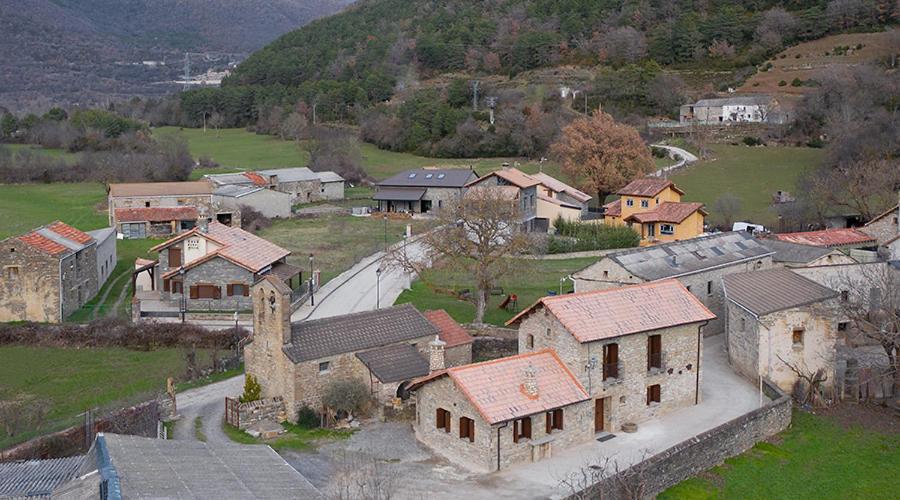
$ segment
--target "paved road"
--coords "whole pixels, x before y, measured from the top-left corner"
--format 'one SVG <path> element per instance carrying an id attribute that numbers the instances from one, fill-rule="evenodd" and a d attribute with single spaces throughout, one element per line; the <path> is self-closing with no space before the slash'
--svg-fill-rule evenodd
<path id="1" fill-rule="evenodd" d="M 655 144 L 651 146 L 669 151 L 673 155 L 679 158 L 679 161 L 675 164 L 656 171 L 654 175 L 661 178 L 665 173 L 673 171 L 695 162 L 698 161 L 698 157 L 686 150 L 677 147 L 659 144 Z"/>
<path id="2" fill-rule="evenodd" d="M 226 380 L 182 392 L 177 395 L 177 410 L 181 418 L 176 424 L 174 430 L 174 439 L 193 440 L 198 438 L 195 421 L 199 417 L 202 423 L 200 429 L 209 444 L 228 444 L 233 442 L 222 432 L 222 421 L 224 413 L 224 400 L 225 396 L 238 397 L 243 390 L 244 376 L 240 375 Z"/>

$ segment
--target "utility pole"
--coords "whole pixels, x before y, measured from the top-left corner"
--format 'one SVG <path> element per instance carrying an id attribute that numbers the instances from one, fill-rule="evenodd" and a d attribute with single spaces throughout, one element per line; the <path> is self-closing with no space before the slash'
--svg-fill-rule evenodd
<path id="1" fill-rule="evenodd" d="M 494 112 L 496 105 L 497 97 L 487 97 L 486 102 L 489 108 L 490 117 L 489 118 L 491 126 L 495 123 L 495 117 Z"/>
<path id="2" fill-rule="evenodd" d="M 473 111 L 478 111 L 477 105 L 478 99 L 478 91 L 480 83 L 479 81 L 475 80 L 472 81 L 473 95 Z"/>

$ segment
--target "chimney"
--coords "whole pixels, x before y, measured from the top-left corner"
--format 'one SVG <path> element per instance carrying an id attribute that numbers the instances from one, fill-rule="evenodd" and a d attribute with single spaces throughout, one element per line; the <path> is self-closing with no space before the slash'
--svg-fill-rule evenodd
<path id="1" fill-rule="evenodd" d="M 539 396 L 539 392 L 536 377 L 536 368 L 530 363 L 523 371 L 523 380 L 522 389 L 526 396 L 527 396 L 531 399 L 537 399 Z"/>
<path id="2" fill-rule="evenodd" d="M 435 339 L 429 343 L 430 347 L 429 367 L 429 371 L 433 372 L 445 369 L 445 360 L 444 351 L 446 344 L 446 342 L 440 340 L 438 336 L 435 336 Z"/>

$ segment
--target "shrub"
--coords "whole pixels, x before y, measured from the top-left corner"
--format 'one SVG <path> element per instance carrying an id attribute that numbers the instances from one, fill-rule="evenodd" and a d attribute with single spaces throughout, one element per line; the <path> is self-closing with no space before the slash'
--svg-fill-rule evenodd
<path id="1" fill-rule="evenodd" d="M 800 79 L 795 77 L 792 81 L 791 84 L 792 87 L 800 87 L 804 85 L 804 81 Z"/>
<path id="2" fill-rule="evenodd" d="M 778 83 L 778 86 L 781 87 L 788 85 L 786 84 L 788 83 L 784 80 L 780 80 Z"/>
<path id="3" fill-rule="evenodd" d="M 340 414 L 347 413 L 345 414 L 359 413 L 365 406 L 369 399 L 369 393 L 367 387 L 359 379 L 341 379 L 330 382 L 325 388 L 322 399 L 324 405 L 336 411 Z"/>
<path id="4" fill-rule="evenodd" d="M 810 147 L 811 148 L 823 148 L 825 145 L 824 141 L 819 137 L 815 137 L 806 142 L 806 146 Z"/>
<path id="5" fill-rule="evenodd" d="M 749 136 L 743 138 L 743 143 L 748 146 L 758 146 L 763 144 L 763 142 L 760 138 Z"/>
<path id="6" fill-rule="evenodd" d="M 245 380 L 244 391 L 239 399 L 241 403 L 247 403 L 261 399 L 261 386 L 255 377 L 251 374 L 247 374 Z"/>
<path id="7" fill-rule="evenodd" d="M 668 156 L 668 151 L 662 148 L 652 147 L 651 148 L 651 152 L 654 157 L 660 158 L 664 158 Z"/>
<path id="8" fill-rule="evenodd" d="M 633 229 L 623 226 L 611 226 L 597 223 L 571 222 L 558 218 L 554 223 L 556 230 L 556 236 L 551 237 L 547 245 L 547 253 L 551 254 L 635 247 L 640 243 L 640 237 Z"/>
<path id="9" fill-rule="evenodd" d="M 298 411 L 297 425 L 304 428 L 311 429 L 319 427 L 320 423 L 320 415 L 310 407 L 304 404 Z"/>

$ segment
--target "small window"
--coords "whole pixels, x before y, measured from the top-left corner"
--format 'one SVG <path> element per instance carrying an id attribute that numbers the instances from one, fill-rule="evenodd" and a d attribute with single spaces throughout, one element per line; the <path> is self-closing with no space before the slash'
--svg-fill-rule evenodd
<path id="1" fill-rule="evenodd" d="M 843 302 L 848 302 L 849 298 L 849 291 L 847 290 L 844 290 L 840 291 L 840 301 Z"/>
<path id="2" fill-rule="evenodd" d="M 459 422 L 459 437 L 462 439 L 467 439 L 471 442 L 474 442 L 475 432 L 475 423 L 473 419 L 466 417 L 460 417 Z"/>
<path id="3" fill-rule="evenodd" d="M 708 281 L 707 284 L 707 295 L 712 295 L 713 293 L 713 283 L 712 281 Z"/>
<path id="4" fill-rule="evenodd" d="M 659 384 L 655 384 L 647 387 L 647 405 L 651 405 L 653 403 L 661 403 L 661 387 Z"/>
<path id="5" fill-rule="evenodd" d="M 656 205 L 659 205 L 660 201 L 660 198 L 656 197 L 658 198 L 655 199 Z"/>
<path id="6" fill-rule="evenodd" d="M 634 200 L 629 198 L 630 199 L 626 199 L 626 205 L 629 207 L 633 207 L 634 205 Z"/>
<path id="7" fill-rule="evenodd" d="M 439 173 L 437 177 L 438 179 L 442 179 L 445 178 L 445 174 L 443 173 Z"/>
<path id="8" fill-rule="evenodd" d="M 513 421 L 513 441 L 517 444 L 520 440 L 527 439 L 531 439 L 532 435 L 532 421 L 531 417 L 527 417 Z"/>
<path id="9" fill-rule="evenodd" d="M 603 276 L 604 278 L 608 278 L 609 276 L 609 272 L 608 270 L 604 270 L 603 272 Z"/>
<path id="10" fill-rule="evenodd" d="M 427 179 L 431 179 L 433 178 L 433 174 L 431 173 L 429 173 L 425 175 L 426 180 Z"/>
<path id="11" fill-rule="evenodd" d="M 745 331 L 746 325 L 746 323 L 745 318 L 740 318 L 740 331 Z"/>
<path id="12" fill-rule="evenodd" d="M 318 366 L 319 372 L 321 374 L 323 373 L 327 373 L 330 369 L 330 362 L 326 361 L 324 362 L 320 362 Z"/>
<path id="13" fill-rule="evenodd" d="M 408 178 L 412 179 L 416 177 L 416 173 L 415 172 L 408 174 Z"/>
<path id="14" fill-rule="evenodd" d="M 618 344 L 614 343 L 603 345 L 603 355 L 602 380 L 615 379 L 619 377 Z"/>
<path id="15" fill-rule="evenodd" d="M 804 330 L 803 328 L 794 328 L 792 332 L 792 341 L 795 346 L 803 344 Z"/>
<path id="16" fill-rule="evenodd" d="M 549 328 L 547 328 L 545 334 L 546 332 L 546 336 L 549 337 L 551 336 L 551 329 Z"/>
<path id="17" fill-rule="evenodd" d="M 648 208 L 649 206 L 649 201 L 647 200 L 641 200 L 641 207 L 644 208 Z"/>
<path id="18" fill-rule="evenodd" d="M 233 284 L 228 286 L 228 296 L 249 296 L 249 287 L 245 284 Z"/>
<path id="19" fill-rule="evenodd" d="M 675 231 L 674 230 L 674 226 L 670 224 L 660 224 L 660 233 L 666 235 L 673 235 Z"/>
<path id="20" fill-rule="evenodd" d="M 837 328 L 838 331 L 843 331 L 841 332 L 847 331 L 848 327 L 848 322 L 844 321 L 838 323 Z"/>
<path id="21" fill-rule="evenodd" d="M 19 266 L 10 266 L 6 268 L 6 276 L 7 280 L 13 281 L 18 279 L 20 270 Z"/>
<path id="22" fill-rule="evenodd" d="M 662 350 L 661 335 L 648 335 L 647 349 L 648 349 L 647 359 L 648 371 L 652 369 L 662 370 Z"/>
<path id="23" fill-rule="evenodd" d="M 534 347 L 534 336 L 530 334 L 529 333 L 526 337 L 526 348 L 529 349 L 533 349 Z"/>
<path id="24" fill-rule="evenodd" d="M 691 291 L 691 287 L 689 284 L 687 287 L 686 285 L 686 290 L 690 292 Z"/>
<path id="25" fill-rule="evenodd" d="M 150 202 L 148 201 L 146 202 L 145 203 L 145 207 L 148 208 L 151 206 Z"/>
<path id="26" fill-rule="evenodd" d="M 443 408 L 438 408 L 436 411 L 436 429 L 442 429 L 446 432 L 449 433 L 451 429 L 451 413 Z"/>
<path id="27" fill-rule="evenodd" d="M 551 434 L 553 430 L 563 430 L 564 426 L 563 423 L 563 409 L 557 409 L 550 411 L 546 412 L 546 433 Z"/>
<path id="28" fill-rule="evenodd" d="M 170 283 L 171 293 L 183 294 L 183 282 L 179 280 L 172 279 Z"/>

